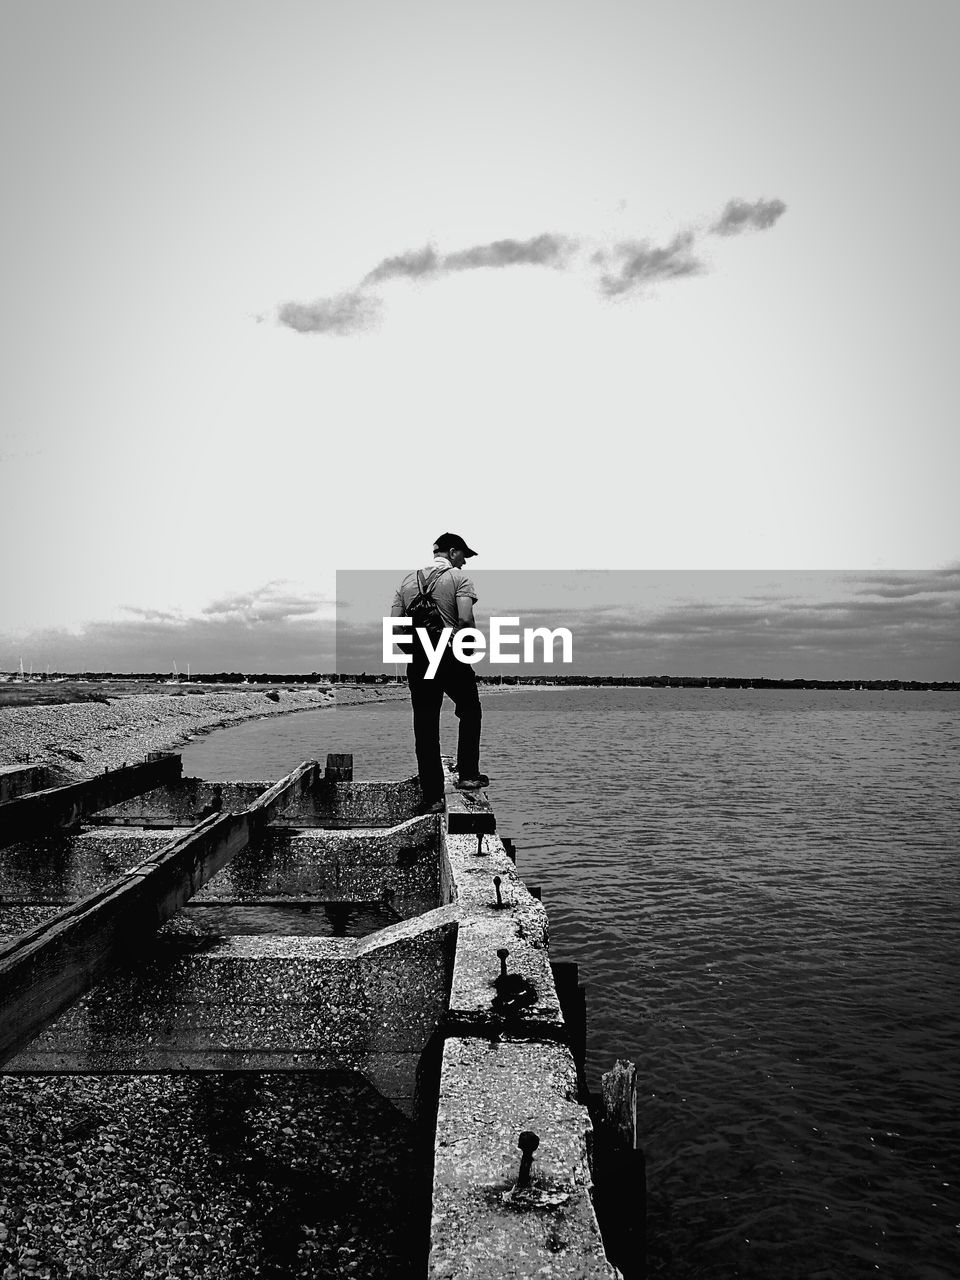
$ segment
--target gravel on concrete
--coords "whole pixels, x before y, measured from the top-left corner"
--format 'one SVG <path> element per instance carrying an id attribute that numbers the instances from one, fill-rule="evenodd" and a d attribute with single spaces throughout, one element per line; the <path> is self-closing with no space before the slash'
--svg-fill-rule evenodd
<path id="1" fill-rule="evenodd" d="M 357 1075 L 221 1073 L 204 1075 L 0 1076 L 0 1276 L 2 1280 L 87 1278 L 91 1280 L 253 1280 L 337 1280 L 404 1280 L 425 1274 L 430 1208 L 431 1143 Z"/>

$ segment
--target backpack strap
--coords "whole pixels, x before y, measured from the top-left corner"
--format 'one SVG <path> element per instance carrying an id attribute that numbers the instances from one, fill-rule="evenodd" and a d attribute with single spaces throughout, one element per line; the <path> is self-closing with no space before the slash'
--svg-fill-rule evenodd
<path id="1" fill-rule="evenodd" d="M 451 568 L 451 566 L 443 566 L 431 571 L 429 578 L 425 579 L 422 570 L 417 569 L 417 580 L 421 595 L 432 599 L 435 587 L 441 576 Z"/>

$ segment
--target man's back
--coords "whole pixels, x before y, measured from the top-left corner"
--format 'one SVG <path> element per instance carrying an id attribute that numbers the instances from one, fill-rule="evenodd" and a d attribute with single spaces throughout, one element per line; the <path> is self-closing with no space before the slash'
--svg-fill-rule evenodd
<path id="1" fill-rule="evenodd" d="M 458 599 L 468 599 L 474 604 L 478 598 L 474 583 L 463 570 L 452 567 L 445 558 L 438 557 L 418 570 L 426 581 L 439 569 L 443 570 L 437 578 L 432 592 L 433 598 L 446 624 L 456 630 L 461 624 Z M 415 569 L 404 578 L 394 598 L 394 608 L 399 607 L 403 612 L 397 616 L 403 616 L 420 589 Z"/>
<path id="2" fill-rule="evenodd" d="M 442 812 L 444 779 L 440 751 L 440 712 L 445 694 L 454 702 L 459 723 L 457 761 L 458 787 L 474 791 L 489 780 L 479 772 L 480 739 L 482 714 L 473 665 L 457 658 L 448 644 L 443 650 L 437 665 L 432 668 L 423 645 L 415 635 L 407 675 L 413 710 L 415 744 L 422 797 L 426 812 Z M 462 568 L 466 559 L 476 554 L 458 534 L 444 533 L 434 542 L 434 559 L 419 571 L 425 580 L 435 576 L 432 596 L 445 625 L 455 632 L 474 625 L 473 606 L 478 597 L 472 581 Z M 406 575 L 395 594 L 391 611 L 393 617 L 411 617 L 411 606 L 422 590 L 416 570 Z"/>

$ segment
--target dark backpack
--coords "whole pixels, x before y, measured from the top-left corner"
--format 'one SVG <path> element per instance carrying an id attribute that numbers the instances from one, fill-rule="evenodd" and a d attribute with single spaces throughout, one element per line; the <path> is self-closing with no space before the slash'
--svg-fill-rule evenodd
<path id="1" fill-rule="evenodd" d="M 433 597 L 433 592 L 440 577 L 449 570 L 445 567 L 439 567 L 426 578 L 421 570 L 417 571 L 418 592 L 405 611 L 411 619 L 414 630 L 418 628 L 424 629 L 434 642 L 439 638 L 446 623 L 440 610 Z"/>

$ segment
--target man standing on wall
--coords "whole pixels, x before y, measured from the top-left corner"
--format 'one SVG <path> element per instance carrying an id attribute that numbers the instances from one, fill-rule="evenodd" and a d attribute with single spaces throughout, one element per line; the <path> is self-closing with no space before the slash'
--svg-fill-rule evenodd
<path id="1" fill-rule="evenodd" d="M 414 629 L 410 662 L 407 669 L 412 704 L 416 755 L 425 812 L 443 812 L 443 773 L 440 748 L 440 716 L 444 693 L 453 700 L 459 723 L 457 766 L 459 789 L 472 791 L 488 785 L 489 779 L 479 771 L 481 710 L 474 667 L 457 659 L 450 643 L 445 647 L 433 679 L 427 676 L 428 656 Z M 392 617 L 409 617 L 411 606 L 418 610 L 425 598 L 432 601 L 443 625 L 457 631 L 475 626 L 473 608 L 478 597 L 475 587 L 463 568 L 466 559 L 477 555 L 459 535 L 447 532 L 435 539 L 432 563 L 407 575 L 396 592 L 391 610 Z"/>

